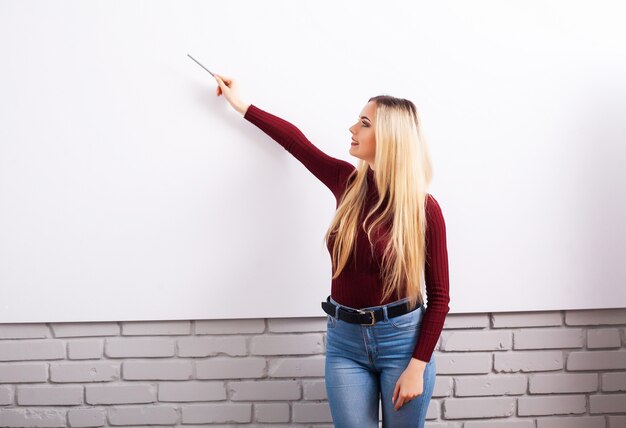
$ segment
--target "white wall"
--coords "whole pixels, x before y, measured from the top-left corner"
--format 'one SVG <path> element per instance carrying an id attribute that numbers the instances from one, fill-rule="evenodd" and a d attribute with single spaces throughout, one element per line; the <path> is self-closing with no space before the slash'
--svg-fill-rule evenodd
<path id="1" fill-rule="evenodd" d="M 333 195 L 285 150 L 216 97 L 213 78 L 186 56 L 188 52 L 213 71 L 240 79 L 243 99 L 296 124 L 314 144 L 331 155 L 357 163 L 349 154 L 349 128 L 370 96 L 385 93 L 410 99 L 418 106 L 436 166 L 431 192 L 441 204 L 447 224 L 452 313 L 624 307 L 626 300 L 626 244 L 625 160 L 626 48 L 619 3 L 526 2 L 515 5 L 493 1 L 465 2 L 329 2 L 232 1 L 228 2 L 164 1 L 53 2 L 0 1 L 0 322 L 40 322 L 321 316 L 320 302 L 330 293 L 330 258 L 321 240 L 335 208 Z"/>

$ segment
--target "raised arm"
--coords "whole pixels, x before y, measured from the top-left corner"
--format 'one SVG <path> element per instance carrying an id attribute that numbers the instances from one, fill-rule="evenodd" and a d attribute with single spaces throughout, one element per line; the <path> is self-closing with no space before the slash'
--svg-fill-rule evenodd
<path id="1" fill-rule="evenodd" d="M 218 84 L 216 91 L 218 96 L 223 94 L 232 107 L 245 117 L 244 118 L 255 125 L 280 144 L 331 190 L 338 200 L 343 191 L 345 183 L 340 178 L 344 178 L 354 170 L 354 166 L 347 162 L 330 156 L 323 152 L 309 141 L 299 129 L 289 122 L 265 111 L 251 104 L 243 102 L 239 95 L 238 84 L 235 79 L 224 76 L 213 74 Z"/>
<path id="2" fill-rule="evenodd" d="M 305 135 L 295 126 L 289 122 L 281 118 L 259 108 L 251 103 L 244 113 L 244 118 L 255 125 L 282 146 L 299 161 L 316 177 L 321 181 L 337 196 L 343 192 L 343 185 L 338 178 L 355 169 L 350 163 L 330 156 L 325 153 L 309 141 Z"/>

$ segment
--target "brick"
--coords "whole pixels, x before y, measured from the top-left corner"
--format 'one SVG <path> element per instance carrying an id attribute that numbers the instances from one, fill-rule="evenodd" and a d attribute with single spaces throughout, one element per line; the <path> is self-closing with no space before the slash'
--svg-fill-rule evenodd
<path id="1" fill-rule="evenodd" d="M 500 417 L 506 417 L 514 415 L 516 399 L 509 397 L 490 397 L 488 398 L 456 398 L 444 399 L 443 404 L 443 417 L 446 419 L 464 419 L 477 418 Z"/>
<path id="2" fill-rule="evenodd" d="M 327 394 L 325 382 L 324 380 L 310 380 L 312 381 L 302 380 L 303 392 L 303 396 L 304 400 L 327 400 Z"/>
<path id="3" fill-rule="evenodd" d="M 448 314 L 445 319 L 443 328 L 444 330 L 451 329 L 489 328 L 489 318 L 488 314 Z"/>
<path id="4" fill-rule="evenodd" d="M 572 352 L 568 355 L 567 362 L 567 370 L 601 370 L 622 369 L 626 369 L 626 352 L 617 350 L 615 351 L 588 351 Z"/>
<path id="5" fill-rule="evenodd" d="M 120 332 L 120 328 L 118 324 L 114 322 L 94 322 L 92 323 L 54 323 L 50 324 L 50 328 L 52 329 L 54 336 L 58 338 L 69 337 L 84 337 L 107 336 L 117 336 Z"/>
<path id="6" fill-rule="evenodd" d="M 38 382 L 46 382 L 48 377 L 47 363 L 9 363 L 7 364 L 0 364 L 0 383 L 15 383 Z"/>
<path id="7" fill-rule="evenodd" d="M 512 333 L 508 331 L 452 331 L 450 332 L 445 332 L 441 335 L 440 350 L 445 351 L 470 351 L 507 350 L 512 348 Z"/>
<path id="8" fill-rule="evenodd" d="M 592 395 L 589 397 L 590 405 L 590 414 L 622 413 L 626 412 L 626 394 L 606 394 L 602 395 Z"/>
<path id="9" fill-rule="evenodd" d="M 321 334 L 313 334 L 310 333 L 306 334 L 295 335 L 291 334 L 279 334 L 263 336 L 256 336 L 251 339 L 250 344 L 250 353 L 257 355 L 277 355 L 310 354 L 319 354 L 324 352 Z"/>
<path id="10" fill-rule="evenodd" d="M 527 388 L 527 380 L 526 376 L 520 375 L 506 375 L 500 374 L 498 375 L 472 376 L 460 376 L 455 379 L 455 396 L 459 397 L 476 396 L 513 395 L 521 395 L 525 393 Z"/>
<path id="11" fill-rule="evenodd" d="M 488 421 L 470 421 L 466 422 L 463 426 L 465 428 L 535 428 L 534 421 L 530 420 L 511 420 L 508 418 L 504 420 Z"/>
<path id="12" fill-rule="evenodd" d="M 571 416 L 569 417 L 559 417 L 541 418 L 537 419 L 537 428 L 605 428 L 605 421 L 603 417 L 575 416 L 576 417 Z"/>
<path id="13" fill-rule="evenodd" d="M 156 401 L 156 389 L 152 384 L 131 383 L 129 384 L 91 385 L 86 385 L 86 403 L 93 405 L 100 404 L 104 405 L 115 404 L 124 404 L 151 403 Z"/>
<path id="14" fill-rule="evenodd" d="M 626 427 L 626 416 L 608 416 L 608 421 L 609 423 L 608 428 L 622 428 Z"/>
<path id="15" fill-rule="evenodd" d="M 451 374 L 476 374 L 487 373 L 491 371 L 492 363 L 492 355 L 489 353 L 446 353 L 437 355 L 437 373 L 442 375 Z"/>
<path id="16" fill-rule="evenodd" d="M 268 319 L 268 332 L 279 333 L 290 333 L 313 332 L 321 332 L 326 331 L 327 323 L 327 316 L 322 317 L 306 318 L 282 318 Z"/>
<path id="17" fill-rule="evenodd" d="M 599 329 L 591 329 L 587 331 L 587 347 L 591 349 L 604 348 L 617 348 L 621 347 L 620 333 L 618 329 L 606 328 L 601 328 Z"/>
<path id="18" fill-rule="evenodd" d="M 216 404 L 208 404 L 182 405 L 182 424 L 188 424 L 197 423 L 201 424 L 212 423 L 247 423 L 251 422 L 252 416 L 252 404 L 248 403 L 220 403 Z"/>
<path id="19" fill-rule="evenodd" d="M 325 356 L 314 356 L 312 357 L 281 358 L 271 359 L 268 361 L 269 365 L 268 374 L 269 377 L 323 377 L 325 374 Z"/>
<path id="20" fill-rule="evenodd" d="M 215 357 L 204 360 L 195 361 L 196 367 L 196 377 L 199 379 L 234 379 L 257 378 L 265 377 L 267 363 L 264 358 L 254 357 L 237 358 Z"/>
<path id="21" fill-rule="evenodd" d="M 18 428 L 31 427 L 45 427 L 49 428 L 66 427 L 66 409 L 51 408 L 33 409 L 28 408 L 26 409 L 0 409 L 0 422 L 2 427 Z"/>
<path id="22" fill-rule="evenodd" d="M 435 379 L 435 383 L 433 391 L 432 397 L 436 398 L 437 397 L 447 397 L 452 395 L 453 387 L 453 376 L 443 376 L 438 373 Z"/>
<path id="23" fill-rule="evenodd" d="M 224 337 L 201 337 L 193 336 L 188 338 L 182 338 L 178 340 L 178 355 L 181 357 L 201 357 L 214 356 L 220 354 L 225 354 L 231 356 L 247 356 L 247 337 L 242 336 Z"/>
<path id="24" fill-rule="evenodd" d="M 158 335 L 189 335 L 191 332 L 191 321 L 133 321 L 129 322 L 121 322 L 122 336 L 143 335 L 141 336 Z"/>
<path id="25" fill-rule="evenodd" d="M 536 416 L 547 415 L 570 414 L 584 414 L 586 411 L 586 397 L 583 395 L 561 395 L 557 396 L 551 395 L 552 396 L 522 397 L 518 398 L 518 416 Z"/>
<path id="26" fill-rule="evenodd" d="M 431 421 L 440 418 L 440 414 L 441 414 L 439 402 L 438 400 L 431 400 L 427 409 L 427 411 L 425 419 Z M 428 422 L 427 424 L 426 422 L 426 427 L 430 428 L 432 422 Z M 379 414 L 382 415 L 382 409 L 381 409 Z M 450 424 L 454 424 L 452 421 Z"/>
<path id="27" fill-rule="evenodd" d="M 136 361 L 123 361 L 122 375 L 125 380 L 184 380 L 192 378 L 192 361 L 186 360 L 156 361 Z"/>
<path id="28" fill-rule="evenodd" d="M 17 405 L 74 405 L 83 404 L 83 385 L 63 385 L 61 386 L 17 386 Z"/>
<path id="29" fill-rule="evenodd" d="M 609 325 L 626 324 L 626 308 L 620 308 L 618 309 L 608 309 L 586 310 L 573 310 L 565 312 L 565 325 Z"/>
<path id="30" fill-rule="evenodd" d="M 10 339 L 47 338 L 52 337 L 49 329 L 46 324 L 38 323 L 22 323 L 20 324 L 0 324 L 0 339 Z"/>
<path id="31" fill-rule="evenodd" d="M 563 367 L 563 358 L 562 351 L 534 351 L 524 352 L 520 351 L 516 352 L 498 353 L 494 354 L 494 370 L 497 372 L 515 372 L 519 371 L 524 372 L 540 371 L 561 370 Z"/>
<path id="32" fill-rule="evenodd" d="M 208 334 L 217 335 L 246 334 L 260 334 L 266 331 L 265 319 L 261 318 L 256 318 L 252 319 L 235 319 L 209 320 L 195 321 L 195 335 L 204 335 Z"/>
<path id="33" fill-rule="evenodd" d="M 266 423 L 285 423 L 289 422 L 290 416 L 290 408 L 288 403 L 259 403 L 254 405 L 255 418 L 257 422 Z"/>
<path id="34" fill-rule="evenodd" d="M 594 392 L 598 390 L 598 374 L 594 373 L 585 373 L 581 374 L 573 373 L 559 373 L 555 374 L 542 374 L 532 375 L 529 380 L 529 393 L 534 394 L 588 392 Z"/>
<path id="35" fill-rule="evenodd" d="M 106 414 L 105 409 L 99 408 L 75 408 L 69 409 L 67 415 L 69 424 L 72 428 L 87 427 L 100 427 L 106 425 Z"/>
<path id="36" fill-rule="evenodd" d="M 158 425 L 172 425 L 178 423 L 179 418 L 176 407 L 164 405 L 150 405 L 152 406 L 124 407 L 111 407 L 107 408 L 108 417 L 110 425 L 147 425 L 151 424 Z"/>
<path id="37" fill-rule="evenodd" d="M 567 329 L 563 328 L 557 329 L 552 328 L 548 329 L 540 328 L 542 329 L 525 329 L 514 333 L 514 341 L 513 348 L 517 350 L 520 349 L 551 349 L 574 348 L 582 348 L 584 345 L 584 331 L 581 329 Z"/>
<path id="38" fill-rule="evenodd" d="M 116 380 L 120 378 L 120 367 L 119 363 L 110 363 L 106 361 L 91 361 L 87 362 L 74 362 L 50 363 L 50 380 L 53 382 L 99 382 Z"/>
<path id="39" fill-rule="evenodd" d="M 49 340 L 41 339 L 43 340 L 9 340 L 0 342 L 0 361 L 48 360 L 64 359 L 66 355 L 65 350 L 65 345 L 63 341 L 51 339 Z"/>
<path id="40" fill-rule="evenodd" d="M 102 358 L 103 352 L 103 340 L 77 340 L 75 341 L 70 341 L 68 344 L 68 359 L 78 360 L 89 359 L 98 359 Z"/>
<path id="41" fill-rule="evenodd" d="M 426 428 L 461 428 L 461 424 L 460 426 L 458 422 L 426 422 Z M 428 411 L 426 414 L 426 419 L 430 419 L 428 417 Z M 466 427 L 469 422 L 466 422 L 465 425 Z M 435 401 L 431 401 L 432 404 Z M 516 424 L 515 428 L 518 428 Z M 430 406 L 427 407 L 430 409 Z"/>
<path id="42" fill-rule="evenodd" d="M 293 414 L 293 422 L 308 423 L 333 422 L 328 402 L 316 403 L 297 402 L 292 404 Z"/>
<path id="43" fill-rule="evenodd" d="M 200 401 L 207 401 L 226 400 L 227 396 L 224 382 L 212 382 L 184 381 L 182 382 L 163 382 L 159 383 L 158 396 L 159 401 L 164 402 L 177 402 Z"/>
<path id="44" fill-rule="evenodd" d="M 4 386 L 0 385 L 0 405 L 8 405 L 13 404 L 14 400 L 14 396 L 13 389 L 9 386 Z"/>
<path id="45" fill-rule="evenodd" d="M 297 400 L 301 398 L 301 391 L 299 382 L 295 381 L 231 381 L 228 385 L 228 389 L 231 401 L 254 401 L 277 400 Z"/>
<path id="46" fill-rule="evenodd" d="M 505 328 L 528 327 L 558 326 L 562 325 L 562 314 L 558 311 L 538 311 L 534 312 L 505 312 L 492 314 L 492 328 Z"/>
<path id="47" fill-rule="evenodd" d="M 626 372 L 611 372 L 607 373 L 603 373 L 601 381 L 602 387 L 602 391 L 615 392 L 620 392 L 622 391 L 626 392 Z"/>
<path id="48" fill-rule="evenodd" d="M 175 354 L 175 340 L 166 338 L 111 338 L 106 340 L 105 345 L 105 356 L 111 358 L 125 358 L 148 357 L 173 357 Z"/>

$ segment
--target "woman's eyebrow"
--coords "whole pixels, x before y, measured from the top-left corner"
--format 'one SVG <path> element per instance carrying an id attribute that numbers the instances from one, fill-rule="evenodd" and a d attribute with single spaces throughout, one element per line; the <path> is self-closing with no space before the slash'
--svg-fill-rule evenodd
<path id="1" fill-rule="evenodd" d="M 360 116 L 361 119 L 367 119 L 369 122 L 370 120 L 368 117 L 364 116 Z"/>

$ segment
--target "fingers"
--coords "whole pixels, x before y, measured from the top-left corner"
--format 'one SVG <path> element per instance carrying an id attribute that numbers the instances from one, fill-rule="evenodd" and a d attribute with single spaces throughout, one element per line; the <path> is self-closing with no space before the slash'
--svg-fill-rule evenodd
<path id="1" fill-rule="evenodd" d="M 213 74 L 218 81 L 219 82 L 223 83 L 227 86 L 231 79 L 229 79 L 225 76 L 222 76 L 216 73 L 213 73 Z"/>
<path id="2" fill-rule="evenodd" d="M 396 411 L 400 409 L 403 405 L 409 402 L 413 399 L 409 396 L 400 395 L 397 399 L 398 401 L 396 402 L 394 407 Z"/>
<path id="3" fill-rule="evenodd" d="M 216 89 L 216 93 L 218 97 L 219 96 L 221 95 L 223 91 L 222 90 L 223 81 L 219 75 L 215 73 L 213 75 L 218 85 Z"/>
<path id="4" fill-rule="evenodd" d="M 395 404 L 394 408 L 395 408 L 396 411 L 400 409 L 400 408 L 407 402 L 411 400 L 406 400 L 401 396 L 400 396 Z"/>
<path id="5" fill-rule="evenodd" d="M 218 83 L 222 83 L 228 87 L 230 87 L 234 80 L 235 79 L 230 78 L 226 76 L 219 75 L 216 73 L 214 73 L 215 78 L 218 80 Z"/>
<path id="6" fill-rule="evenodd" d="M 394 391 L 392 397 L 392 403 L 394 403 L 397 398 L 397 397 L 399 390 L 399 385 L 400 384 L 396 383 Z"/>
<path id="7" fill-rule="evenodd" d="M 223 95 L 227 100 L 234 108 L 238 110 L 238 106 L 241 104 L 238 95 L 238 88 L 235 79 L 230 78 L 216 73 L 212 73 L 218 85 L 216 92 L 217 96 Z"/>
<path id="8" fill-rule="evenodd" d="M 396 395 L 396 399 L 395 403 L 394 408 L 396 411 L 400 409 L 404 403 L 404 399 L 402 395 L 398 395 L 397 397 Z"/>
<path id="9" fill-rule="evenodd" d="M 400 393 L 400 382 L 396 383 L 392 398 L 392 404 L 394 404 L 394 408 L 396 411 L 400 409 L 405 403 L 410 401 L 411 399 L 409 395 L 403 394 Z"/>

